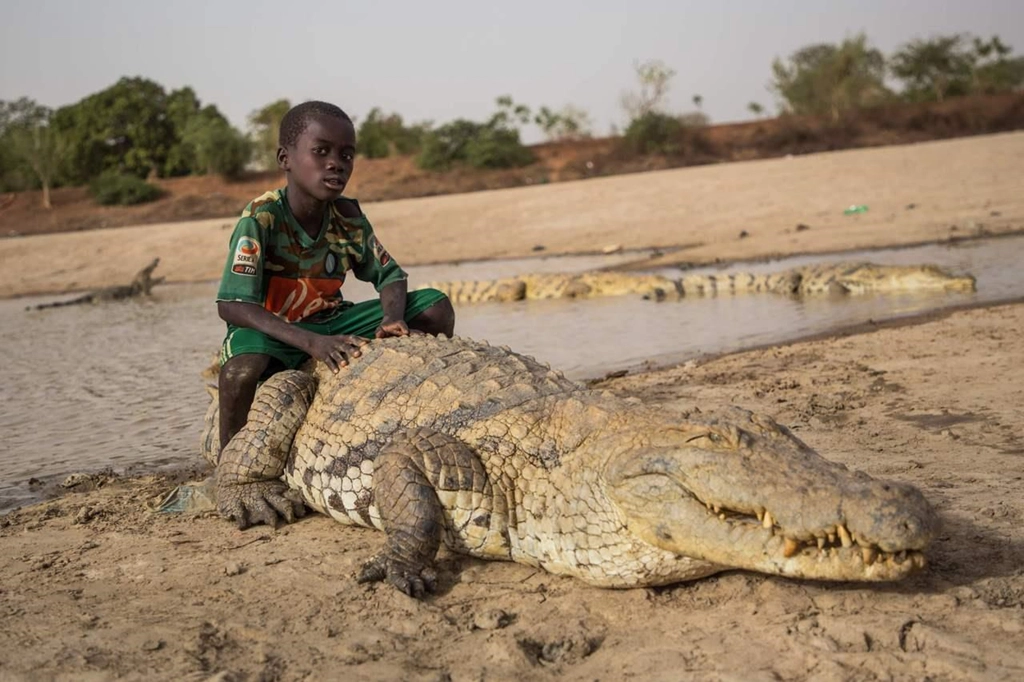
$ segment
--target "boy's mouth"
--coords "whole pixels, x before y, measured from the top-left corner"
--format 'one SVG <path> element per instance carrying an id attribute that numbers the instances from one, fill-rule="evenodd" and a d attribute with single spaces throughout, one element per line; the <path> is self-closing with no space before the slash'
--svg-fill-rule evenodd
<path id="1" fill-rule="evenodd" d="M 323 184 L 324 184 L 332 189 L 339 191 L 343 190 L 346 184 L 346 180 L 339 176 L 326 176 L 323 180 Z"/>

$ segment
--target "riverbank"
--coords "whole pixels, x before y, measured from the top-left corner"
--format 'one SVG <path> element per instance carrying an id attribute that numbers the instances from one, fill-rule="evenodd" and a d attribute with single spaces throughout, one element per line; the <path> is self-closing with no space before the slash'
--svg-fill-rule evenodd
<path id="1" fill-rule="evenodd" d="M 829 460 L 918 486 L 940 511 L 944 523 L 926 571 L 901 584 L 869 586 L 796 582 L 737 572 L 656 590 L 597 590 L 522 566 L 442 556 L 442 591 L 427 602 L 414 602 L 383 586 L 357 586 L 353 572 L 380 547 L 381 535 L 313 517 L 277 531 L 258 527 L 241 533 L 219 518 L 152 515 L 146 506 L 180 479 L 172 476 L 88 477 L 59 497 L 0 517 L 0 679 L 295 680 L 342 676 L 352 680 L 667 679 L 917 680 L 1018 679 L 1024 676 L 1024 503 L 1021 499 L 1024 409 L 1024 306 L 1015 304 L 944 313 L 911 325 L 864 325 L 861 333 L 806 340 L 599 381 L 597 386 L 677 411 L 738 405 L 774 416 Z M 383 241 L 402 263 L 418 263 L 599 251 L 606 246 L 661 248 L 658 264 L 672 265 L 889 246 L 1014 232 L 1024 226 L 1024 197 L 1019 190 L 1024 134 L 1018 134 L 678 170 L 496 192 L 366 205 Z M 219 277 L 231 221 L 224 220 L 0 240 L 0 296 L 71 291 L 124 282 L 155 255 L 171 281 L 207 281 Z M 154 350 L 153 336 L 167 336 L 166 300 L 140 306 L 133 322 L 118 330 L 124 350 L 91 349 L 88 336 L 66 342 L 68 353 L 82 354 L 81 372 L 53 380 L 74 383 L 69 411 L 81 421 L 105 418 L 137 436 L 181 415 L 166 410 L 136 415 L 142 397 L 154 395 L 169 361 L 179 373 L 209 357 L 205 352 L 170 360 Z M 56 440 L 68 441 L 65 425 L 42 414 L 25 414 Z M 95 418 L 88 408 L 112 394 L 120 407 Z M 101 454 L 130 454 L 113 439 L 98 446 Z M 843 216 L 849 203 L 869 204 L 868 213 Z M 39 360 L 24 354 L 7 360 L 27 368 Z M 181 442 L 193 443 L 183 420 Z"/>
<path id="2" fill-rule="evenodd" d="M 676 679 L 681 673 L 697 679 L 976 679 L 1011 680 L 1024 673 L 1019 643 L 1024 629 L 1024 505 L 1020 499 L 1024 390 L 1023 305 L 956 312 L 923 324 L 764 349 L 601 382 L 600 387 L 677 410 L 738 405 L 773 415 L 826 457 L 869 473 L 917 484 L 941 512 L 945 527 L 932 548 L 929 570 L 895 586 L 819 585 L 736 572 L 657 590 L 599 590 L 521 566 L 443 556 L 441 594 L 419 603 L 383 586 L 357 586 L 352 574 L 378 548 L 383 536 L 315 516 L 275 532 L 261 527 L 242 532 L 218 518 L 153 515 L 145 506 L 174 482 L 165 478 L 117 479 L 0 517 L 0 580 L 4 606 L 0 613 L 0 665 L 12 679 L 303 679 L 344 674 L 347 679 Z"/>
<path id="3" fill-rule="evenodd" d="M 1024 194 L 1020 190 L 1020 171 L 1024 166 L 1024 132 L 999 135 L 661 171 L 531 187 L 374 203 L 363 206 L 382 242 L 400 263 L 411 265 L 578 253 L 596 253 L 608 248 L 663 250 L 663 256 L 638 263 L 639 267 L 666 267 L 965 239 L 1024 231 Z M 219 279 L 234 218 L 218 219 L 0 239 L 0 297 L 80 291 L 129 282 L 136 271 L 158 256 L 162 260 L 157 274 L 174 283 Z M 866 213 L 843 215 L 851 204 L 869 206 Z"/>

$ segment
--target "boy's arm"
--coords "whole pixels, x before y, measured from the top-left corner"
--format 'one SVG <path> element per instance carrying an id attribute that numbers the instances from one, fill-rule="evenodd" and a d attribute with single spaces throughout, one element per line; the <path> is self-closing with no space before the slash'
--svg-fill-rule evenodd
<path id="1" fill-rule="evenodd" d="M 218 301 L 218 312 L 221 318 L 230 325 L 254 329 L 282 342 L 296 348 L 325 363 L 335 372 L 348 364 L 350 359 L 359 357 L 361 353 L 360 348 L 370 341 L 360 337 L 345 335 L 330 336 L 318 334 L 289 323 L 257 304 L 240 301 Z M 403 293 L 402 307 L 404 311 L 404 291 Z"/>
<path id="2" fill-rule="evenodd" d="M 409 336 L 409 329 L 404 319 L 407 295 L 407 280 L 403 279 L 386 284 L 380 291 L 380 300 L 384 318 L 375 333 L 376 338 L 384 338 L 394 336 Z"/>

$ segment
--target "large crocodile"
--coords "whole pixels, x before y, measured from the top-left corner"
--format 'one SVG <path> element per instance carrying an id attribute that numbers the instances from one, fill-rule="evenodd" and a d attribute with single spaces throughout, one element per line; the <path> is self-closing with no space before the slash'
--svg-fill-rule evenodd
<path id="1" fill-rule="evenodd" d="M 858 262 L 809 265 L 767 274 L 738 273 L 718 275 L 710 274 L 689 274 L 676 279 L 654 274 L 636 274 L 611 271 L 590 271 L 578 273 L 535 273 L 491 280 L 432 282 L 423 286 L 441 290 L 455 303 L 505 302 L 529 299 L 586 298 L 635 294 L 657 300 L 721 294 L 768 293 L 791 295 L 858 294 L 874 292 L 927 291 L 974 291 L 976 279 L 969 275 L 955 275 L 935 265 L 892 266 Z"/>
<path id="2" fill-rule="evenodd" d="M 217 495 L 220 512 L 243 527 L 301 516 L 303 503 L 339 521 L 386 531 L 385 549 L 363 567 L 359 580 L 385 580 L 415 597 L 434 587 L 431 565 L 442 542 L 452 550 L 477 557 L 517 561 L 608 588 L 670 584 L 733 568 L 811 579 L 879 581 L 899 579 L 925 564 L 923 552 L 936 530 L 936 517 L 921 493 L 907 485 L 877 480 L 826 460 L 773 420 L 735 408 L 717 417 L 699 413 L 686 416 L 586 388 L 530 358 L 485 343 L 420 336 L 373 341 L 349 367 L 334 375 L 324 366 L 275 374 L 258 392 L 247 424 L 218 457 L 214 403 L 208 416 L 203 450 L 217 469 Z"/>

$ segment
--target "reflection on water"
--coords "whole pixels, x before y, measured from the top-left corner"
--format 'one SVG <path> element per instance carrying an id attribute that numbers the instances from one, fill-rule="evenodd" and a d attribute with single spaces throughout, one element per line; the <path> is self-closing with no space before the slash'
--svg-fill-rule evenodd
<path id="1" fill-rule="evenodd" d="M 139 465 L 152 468 L 195 461 L 201 421 L 208 399 L 198 376 L 219 344 L 224 330 L 212 304 L 215 283 L 157 287 L 151 300 L 26 312 L 25 307 L 54 297 L 0 301 L 0 351 L 5 361 L 0 370 L 0 393 L 4 407 L 0 420 L 0 512 L 33 500 L 28 479 L 60 476 L 72 472 Z M 792 299 L 769 295 L 723 296 L 659 303 L 628 297 L 575 302 L 537 301 L 460 307 L 457 328 L 461 335 L 506 345 L 542 360 L 576 378 L 594 377 L 647 362 L 663 363 L 783 341 L 857 323 L 919 313 L 948 305 L 1003 300 L 1024 294 L 1024 237 L 944 245 L 739 265 L 730 270 L 776 270 L 810 262 L 863 259 L 886 264 L 936 263 L 978 276 L 978 293 Z M 620 255 L 537 259 L 412 268 L 410 274 L 414 284 L 439 279 L 476 279 L 542 271 L 576 271 L 617 264 L 637 256 Z M 356 299 L 372 295 L 372 289 L 358 283 Z"/>

